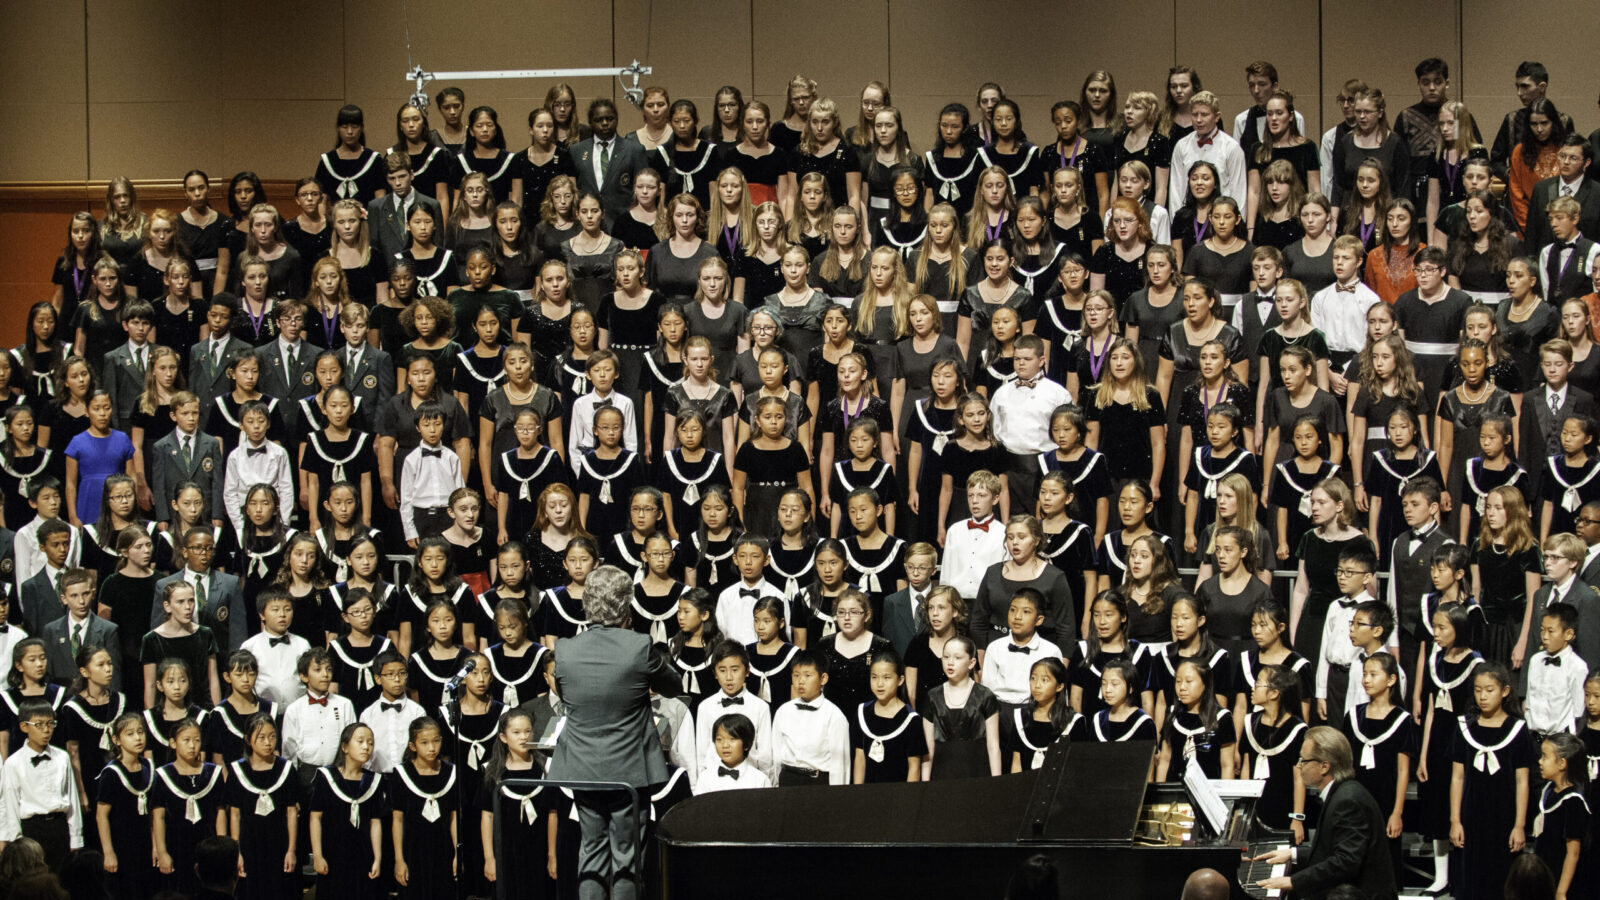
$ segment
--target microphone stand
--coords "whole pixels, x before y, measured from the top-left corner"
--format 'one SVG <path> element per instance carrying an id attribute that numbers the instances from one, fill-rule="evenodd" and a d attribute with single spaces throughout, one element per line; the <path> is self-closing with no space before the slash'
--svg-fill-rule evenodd
<path id="1" fill-rule="evenodd" d="M 456 768 L 455 790 L 457 795 L 457 827 L 453 851 L 457 866 L 455 882 L 455 900 L 466 900 L 466 874 L 460 870 L 464 848 L 468 808 L 464 772 L 467 767 L 466 756 L 471 754 L 469 750 L 463 757 L 452 761 Z M 458 748 L 464 746 L 466 742 L 462 733 L 463 719 L 460 700 L 461 685 L 458 681 L 454 687 L 446 686 L 447 700 L 441 708 Z"/>

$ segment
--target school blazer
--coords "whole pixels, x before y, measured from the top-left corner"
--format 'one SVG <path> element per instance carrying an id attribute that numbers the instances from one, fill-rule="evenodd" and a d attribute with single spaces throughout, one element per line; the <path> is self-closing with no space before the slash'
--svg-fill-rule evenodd
<path id="1" fill-rule="evenodd" d="M 1546 401 L 1544 384 L 1529 388 L 1524 397 L 1522 421 L 1521 463 L 1530 476 L 1530 496 L 1537 499 L 1550 456 L 1561 452 L 1559 437 L 1562 419 L 1573 414 L 1600 419 L 1600 406 L 1592 395 L 1569 382 L 1565 400 L 1559 412 L 1553 414 Z"/>
<path id="2" fill-rule="evenodd" d="M 556 747 L 550 769 L 552 778 L 585 781 L 618 781 L 640 788 L 663 783 L 667 777 L 664 754 L 660 752 L 650 701 L 650 686 L 671 679 L 670 664 L 661 655 L 652 655 L 650 636 L 627 629 L 601 626 L 557 642 L 555 676 L 568 711 L 567 727 Z"/>
<path id="3" fill-rule="evenodd" d="M 306 340 L 301 341 L 294 371 L 287 371 L 279 342 L 275 340 L 255 349 L 255 354 L 260 363 L 261 376 L 258 390 L 266 396 L 279 398 L 285 426 L 291 434 L 296 433 L 300 423 L 297 402 L 282 403 L 283 400 L 296 401 L 316 394 L 315 367 L 316 359 L 324 350 Z"/>
<path id="4" fill-rule="evenodd" d="M 382 350 L 368 346 L 363 349 L 360 359 L 353 369 L 347 370 L 345 382 L 353 397 L 360 400 L 362 408 L 372 411 L 371 415 L 375 418 L 378 412 L 396 392 L 396 366 L 390 354 Z M 340 352 L 347 354 L 347 348 L 340 348 Z"/>
<path id="5" fill-rule="evenodd" d="M 891 593 L 885 600 L 885 620 L 882 633 L 893 645 L 897 653 L 903 657 L 918 629 L 911 608 L 910 587 Z"/>
<path id="6" fill-rule="evenodd" d="M 1579 618 L 1577 635 L 1572 645 L 1576 653 L 1583 659 L 1592 673 L 1600 662 L 1600 592 L 1579 576 L 1562 600 L 1578 609 Z M 1528 659 L 1540 649 L 1538 633 L 1540 623 L 1554 589 L 1554 584 L 1546 583 L 1535 592 L 1529 640 L 1524 649 L 1524 660 Z M 1526 689 L 1527 668 L 1525 664 L 1519 676 L 1524 694 Z"/>
<path id="7" fill-rule="evenodd" d="M 208 340 L 193 344 L 189 351 L 189 388 L 200 398 L 202 428 L 216 397 L 231 390 L 232 386 L 226 374 L 227 360 L 240 350 L 253 350 L 253 346 L 238 338 L 230 335 L 220 361 L 208 352 L 212 343 Z"/>
<path id="8" fill-rule="evenodd" d="M 175 430 L 155 443 L 147 468 L 150 472 L 156 522 L 169 522 L 172 516 L 171 502 L 179 485 L 192 481 L 199 485 L 204 494 L 211 519 L 228 519 L 222 504 L 225 459 L 219 438 L 202 432 L 196 432 L 190 461 L 187 465 L 183 462 L 178 432 Z"/>
<path id="9" fill-rule="evenodd" d="M 30 634 L 40 634 L 45 624 L 61 615 L 64 609 L 48 568 L 42 566 L 37 573 L 21 584 L 20 603 L 23 627 Z"/>
<path id="10" fill-rule="evenodd" d="M 1592 561 L 1579 572 L 1579 579 L 1593 588 L 1600 592 L 1600 555 L 1597 555 Z"/>
<path id="11" fill-rule="evenodd" d="M 570 154 L 580 192 L 594 193 L 601 199 L 605 220 L 608 224 L 627 211 L 631 202 L 634 177 L 650 165 L 646 151 L 638 142 L 619 134 L 613 139 L 610 162 L 607 168 L 604 186 L 596 183 L 594 156 L 596 152 L 593 136 L 572 146 Z"/>
<path id="12" fill-rule="evenodd" d="M 404 220 L 396 207 L 394 197 L 389 194 L 371 201 L 367 207 L 367 218 L 373 253 L 384 259 L 390 259 L 406 250 L 409 245 L 409 238 Z M 432 212 L 437 222 L 441 222 L 439 203 L 434 199 L 412 189 L 413 202 L 409 207 L 413 209 L 418 205 Z"/>
<path id="13" fill-rule="evenodd" d="M 1560 175 L 1538 181 L 1532 193 L 1528 209 L 1525 246 L 1537 249 L 1553 242 L 1555 238 L 1549 227 L 1549 218 L 1545 208 L 1549 202 L 1559 196 Z M 1600 240 L 1600 184 L 1593 178 L 1585 176 L 1581 181 L 1574 198 L 1580 205 L 1578 228 L 1580 234 L 1592 240 Z"/>
<path id="14" fill-rule="evenodd" d="M 247 608 L 239 577 L 212 570 L 208 576 L 206 605 L 196 611 L 196 621 L 212 630 L 219 644 L 226 643 L 226 652 L 237 650 L 250 634 L 250 618 L 255 612 Z M 181 579 L 184 572 L 180 572 L 157 581 L 150 625 L 152 630 L 166 618 L 159 599 L 167 584 Z"/>
<path id="15" fill-rule="evenodd" d="M 66 687 L 78 676 L 78 666 L 71 650 L 69 616 L 64 615 L 46 624 L 40 636 L 44 640 L 47 657 L 47 676 L 50 681 Z M 123 673 L 123 661 L 121 657 L 121 640 L 116 625 L 96 615 L 90 614 L 82 641 L 83 645 L 97 645 L 107 649 L 114 667 L 110 690 L 114 693 L 120 692 Z"/>
<path id="16" fill-rule="evenodd" d="M 1357 885 L 1369 900 L 1394 900 L 1398 897 L 1385 832 L 1385 818 L 1371 794 L 1352 778 L 1334 783 L 1324 805 L 1309 845 L 1306 864 L 1296 867 L 1291 876 L 1296 896 L 1312 900 L 1324 897 L 1332 888 L 1344 884 Z"/>
<path id="17" fill-rule="evenodd" d="M 126 432 L 130 430 L 131 420 L 139 395 L 144 391 L 145 370 L 136 365 L 128 346 L 125 342 L 106 354 L 103 363 L 101 385 L 111 397 L 115 428 Z M 154 344 L 146 344 L 144 348 L 147 364 Z"/>

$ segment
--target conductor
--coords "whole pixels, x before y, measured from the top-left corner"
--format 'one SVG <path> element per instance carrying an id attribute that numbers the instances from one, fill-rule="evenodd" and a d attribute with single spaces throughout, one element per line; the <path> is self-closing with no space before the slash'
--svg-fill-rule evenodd
<path id="1" fill-rule="evenodd" d="M 549 776 L 561 780 L 622 782 L 640 790 L 666 780 L 665 762 L 651 715 L 649 684 L 667 675 L 664 657 L 651 655 L 650 636 L 627 629 L 634 586 L 631 577 L 615 566 L 602 566 L 590 574 L 582 602 L 590 627 L 579 635 L 557 641 L 554 676 L 567 711 L 567 723 L 555 749 Z M 634 900 L 638 895 L 645 822 L 625 790 L 576 790 L 574 794 L 580 827 L 578 894 L 579 900 Z"/>
<path id="2" fill-rule="evenodd" d="M 1348 884 L 1361 888 L 1371 900 L 1396 900 L 1397 892 L 1391 860 L 1385 844 L 1385 817 L 1370 793 L 1354 780 L 1353 755 L 1347 739 L 1335 728 L 1321 726 L 1310 729 L 1302 745 L 1298 766 L 1306 788 L 1321 797 L 1322 809 L 1309 847 L 1284 848 L 1255 859 L 1275 865 L 1295 863 L 1297 868 L 1290 875 L 1262 880 L 1257 885 L 1265 889 L 1292 890 L 1301 898 L 1321 898 L 1335 887 Z"/>

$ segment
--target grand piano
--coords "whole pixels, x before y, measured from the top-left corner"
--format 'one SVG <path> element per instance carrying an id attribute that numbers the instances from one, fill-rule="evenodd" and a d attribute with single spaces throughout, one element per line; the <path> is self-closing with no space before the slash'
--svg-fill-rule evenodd
<path id="1" fill-rule="evenodd" d="M 1146 780 L 1157 745 L 1151 742 L 1099 743 L 1061 741 L 1052 746 L 1040 770 L 995 778 L 821 788 L 780 788 L 712 793 L 681 802 L 664 817 L 657 831 L 665 900 L 820 898 L 999 898 L 1019 865 L 1035 854 L 1048 855 L 1059 868 L 1064 896 L 1078 898 L 1178 898 L 1188 874 L 1209 866 L 1229 876 L 1236 897 L 1269 898 L 1253 881 L 1274 874 L 1240 860 L 1278 843 L 1255 825 L 1254 800 L 1243 796 L 1212 806 L 1212 816 L 1197 815 L 1192 791 L 1181 784 L 1150 784 Z"/>

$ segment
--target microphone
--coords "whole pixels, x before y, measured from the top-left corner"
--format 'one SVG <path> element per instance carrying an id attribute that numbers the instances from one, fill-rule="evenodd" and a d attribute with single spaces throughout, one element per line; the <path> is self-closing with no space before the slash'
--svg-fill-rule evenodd
<path id="1" fill-rule="evenodd" d="M 444 689 L 445 693 L 453 693 L 457 690 L 466 676 L 476 669 L 477 663 L 476 658 L 468 658 L 458 672 L 449 680 Z"/>

